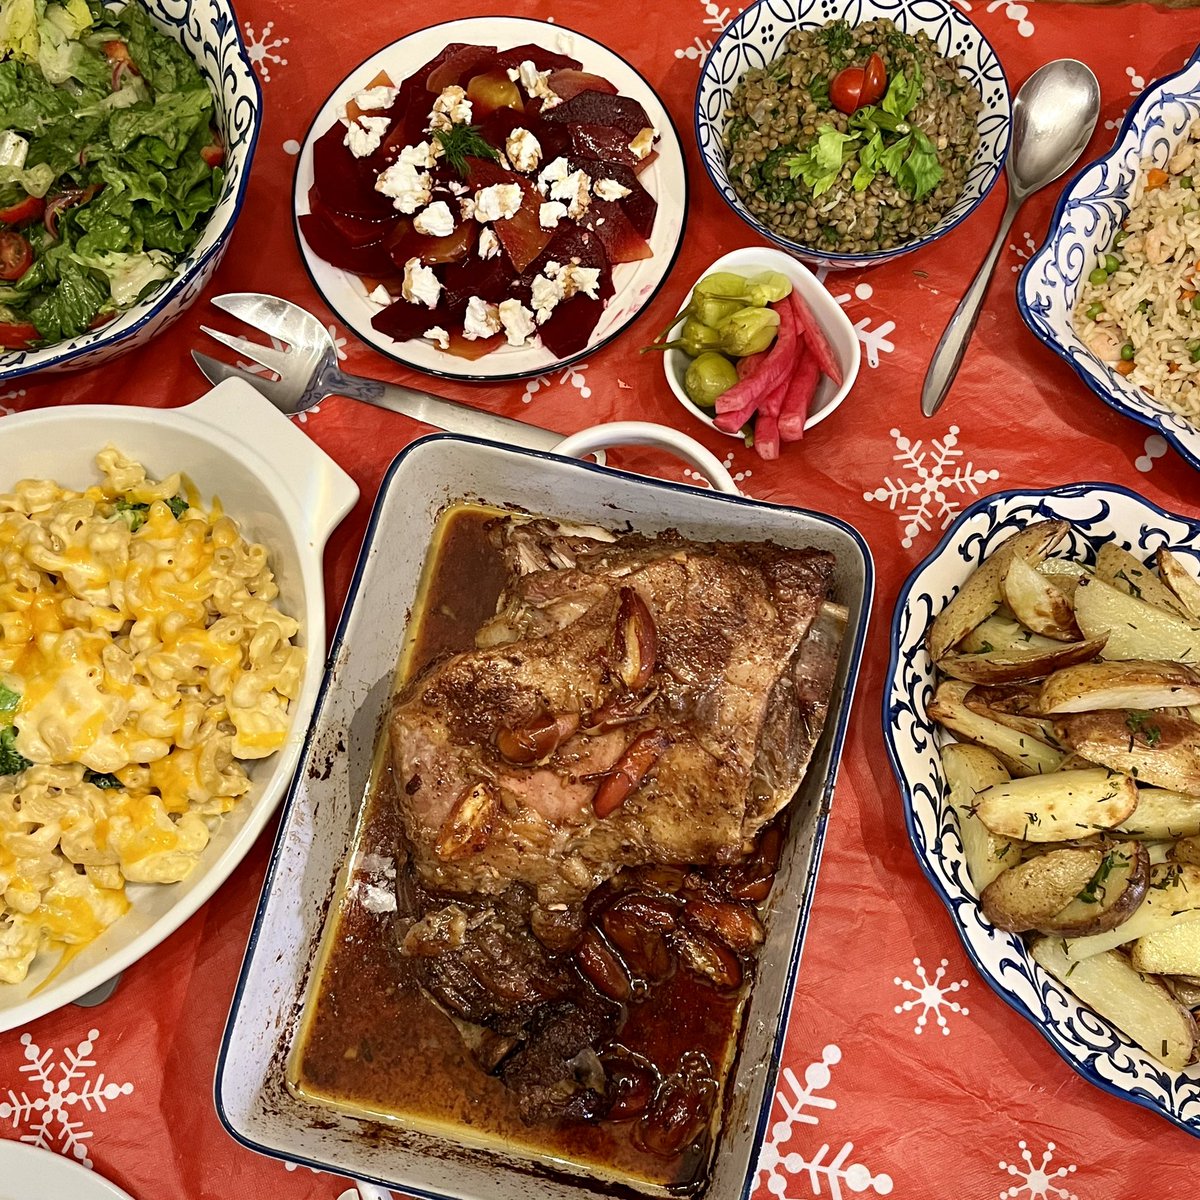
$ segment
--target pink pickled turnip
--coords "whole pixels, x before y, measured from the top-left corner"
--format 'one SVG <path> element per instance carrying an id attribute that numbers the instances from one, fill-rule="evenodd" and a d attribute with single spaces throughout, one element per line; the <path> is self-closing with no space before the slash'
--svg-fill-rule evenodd
<path id="1" fill-rule="evenodd" d="M 816 357 L 804 342 L 790 380 L 779 418 L 779 432 L 783 441 L 799 441 L 803 436 L 804 428 L 821 374 Z"/>
<path id="2" fill-rule="evenodd" d="M 798 289 L 793 288 L 789 300 L 806 342 L 821 371 L 840 387 L 844 378 L 840 364 L 832 347 L 811 309 L 800 295 Z"/>

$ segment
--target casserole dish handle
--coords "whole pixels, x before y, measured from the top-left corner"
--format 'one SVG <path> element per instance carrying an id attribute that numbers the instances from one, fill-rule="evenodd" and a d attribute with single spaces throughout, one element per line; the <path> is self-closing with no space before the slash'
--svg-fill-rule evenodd
<path id="1" fill-rule="evenodd" d="M 567 457 L 581 457 L 600 449 L 623 445 L 646 445 L 668 450 L 684 460 L 709 481 L 714 489 L 732 495 L 740 494 L 729 472 L 711 452 L 689 436 L 673 428 L 649 422 L 624 421 L 607 423 L 587 428 L 566 438 L 555 447 L 554 452 Z"/>
<path id="2" fill-rule="evenodd" d="M 178 411 L 193 420 L 220 430 L 226 436 L 242 444 L 250 457 L 264 459 L 278 478 L 273 481 L 289 494 L 304 520 L 304 526 L 315 547 L 321 547 L 360 497 L 357 484 L 338 464 L 251 385 L 237 379 L 228 379 Z"/>

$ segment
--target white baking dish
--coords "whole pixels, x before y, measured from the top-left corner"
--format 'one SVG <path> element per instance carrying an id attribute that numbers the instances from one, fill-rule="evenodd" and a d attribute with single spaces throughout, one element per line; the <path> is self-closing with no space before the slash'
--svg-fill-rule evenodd
<path id="1" fill-rule="evenodd" d="M 249 539 L 267 545 L 280 589 L 279 607 L 300 621 L 299 639 L 308 651 L 304 679 L 285 749 L 250 766 L 253 789 L 219 824 L 197 867 L 187 879 L 174 885 L 128 885 L 133 908 L 47 981 L 58 956 L 40 955 L 23 984 L 0 985 L 0 1030 L 12 1029 L 72 1001 L 122 971 L 173 932 L 209 898 L 247 853 L 283 794 L 295 768 L 324 669 L 326 628 L 322 560 L 326 539 L 359 497 L 352 479 L 257 391 L 239 380 L 229 380 L 183 408 L 170 410 L 106 405 L 59 407 L 6 416 L 0 422 L 0 492 L 24 478 L 42 478 L 80 489 L 98 481 L 94 455 L 110 443 L 142 463 L 156 478 L 182 470 L 207 502 L 216 495 Z"/>
<path id="2" fill-rule="evenodd" d="M 593 1182 L 546 1172 L 528 1161 L 465 1148 L 451 1141 L 356 1119 L 297 1100 L 285 1087 L 285 1065 L 337 878 L 347 855 L 381 724 L 392 693 L 397 657 L 434 524 L 448 504 L 466 498 L 563 518 L 654 532 L 670 527 L 702 539 L 773 539 L 785 545 L 822 547 L 836 553 L 835 595 L 851 612 L 826 728 L 794 809 L 755 985 L 747 1012 L 711 1181 L 702 1195 L 712 1200 L 750 1195 L 755 1158 L 767 1123 L 775 1075 L 870 606 L 873 570 L 868 548 L 854 530 L 834 518 L 627 474 L 553 455 L 513 449 L 454 435 L 437 435 L 415 442 L 396 459 L 382 485 L 333 650 L 303 760 L 289 796 L 222 1046 L 216 1076 L 217 1111 L 231 1135 L 252 1149 L 404 1189 L 405 1194 L 466 1200 L 528 1200 L 532 1189 L 544 1200 L 577 1200 L 593 1194 Z M 596 447 L 605 426 L 565 443 L 573 453 Z"/>

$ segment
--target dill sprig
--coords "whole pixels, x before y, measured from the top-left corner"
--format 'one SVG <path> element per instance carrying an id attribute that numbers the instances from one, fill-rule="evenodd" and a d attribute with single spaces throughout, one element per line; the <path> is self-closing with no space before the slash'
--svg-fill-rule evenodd
<path id="1" fill-rule="evenodd" d="M 468 175 L 467 157 L 472 157 L 498 161 L 498 153 L 484 138 L 478 126 L 457 124 L 447 129 L 438 129 L 434 131 L 434 136 L 441 144 L 446 162 L 455 172 L 464 178 Z"/>

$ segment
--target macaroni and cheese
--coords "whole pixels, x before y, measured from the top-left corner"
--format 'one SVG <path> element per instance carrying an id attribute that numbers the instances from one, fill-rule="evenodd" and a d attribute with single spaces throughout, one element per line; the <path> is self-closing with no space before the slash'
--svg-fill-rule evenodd
<path id="1" fill-rule="evenodd" d="M 299 624 L 274 606 L 278 591 L 264 546 L 245 541 L 232 518 L 183 497 L 178 473 L 155 483 L 142 467 L 110 446 L 96 456 L 103 482 L 78 493 L 46 480 L 23 480 L 0 498 L 0 982 L 21 982 L 40 949 L 87 943 L 128 909 L 125 883 L 176 883 L 192 870 L 210 838 L 210 826 L 251 787 L 244 763 L 281 749 L 302 681 L 305 652 L 293 643 Z"/>

